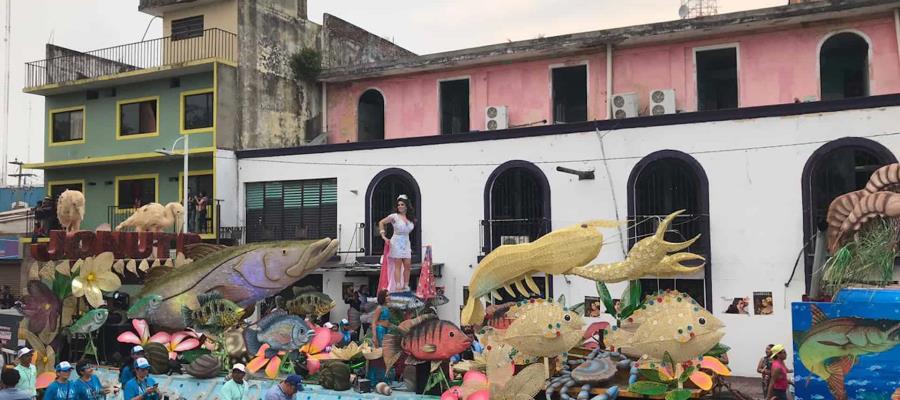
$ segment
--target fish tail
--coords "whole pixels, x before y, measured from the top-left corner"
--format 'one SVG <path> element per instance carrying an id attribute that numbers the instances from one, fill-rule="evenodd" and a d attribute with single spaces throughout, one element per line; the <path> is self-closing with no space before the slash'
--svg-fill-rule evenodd
<path id="1" fill-rule="evenodd" d="M 182 305 L 181 312 L 183 320 L 185 324 L 185 326 L 194 326 L 193 312 L 191 309 L 186 306 Z"/>
<path id="2" fill-rule="evenodd" d="M 466 325 L 474 325 L 479 324 L 484 321 L 485 311 L 484 304 L 478 299 L 473 298 L 470 296 L 462 312 L 461 319 L 461 324 Z"/>
<path id="3" fill-rule="evenodd" d="M 257 354 L 259 350 L 262 345 L 259 340 L 257 336 L 256 331 L 252 329 L 245 329 L 244 334 L 244 340 L 247 348 L 248 354 L 253 355 Z"/>
<path id="4" fill-rule="evenodd" d="M 401 345 L 402 341 L 402 337 L 398 335 L 387 333 L 384 337 L 382 344 L 383 350 L 383 357 L 386 365 L 386 369 L 389 371 L 400 357 L 403 351 Z"/>

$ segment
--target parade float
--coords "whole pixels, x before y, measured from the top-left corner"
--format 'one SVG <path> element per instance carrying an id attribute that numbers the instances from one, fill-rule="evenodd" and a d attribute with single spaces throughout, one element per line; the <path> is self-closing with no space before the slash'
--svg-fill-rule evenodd
<path id="1" fill-rule="evenodd" d="M 431 392 L 445 399 L 528 399 L 536 397 L 589 399 L 644 398 L 688 399 L 708 394 L 730 370 L 718 359 L 728 348 L 720 344 L 724 325 L 685 293 L 666 291 L 643 296 L 638 279 L 645 276 L 672 276 L 702 269 L 702 256 L 682 251 L 698 238 L 678 243 L 663 239 L 677 211 L 661 221 L 655 234 L 640 240 L 622 261 L 610 264 L 590 264 L 602 250 L 602 228 L 616 228 L 620 222 L 592 221 L 556 230 L 531 243 L 501 246 L 483 259 L 473 273 L 460 324 L 438 318 L 434 309 L 448 302 L 430 274 L 431 247 L 425 247 L 422 276 L 415 292 L 390 293 L 384 305 L 392 325 L 378 347 L 365 329 L 356 341 L 316 322 L 335 307 L 331 298 L 310 288 L 292 286 L 337 252 L 337 240 L 256 243 L 231 247 L 202 243 L 196 234 L 163 232 L 183 211 L 176 205 L 147 204 L 123 225 L 136 231 L 78 231 L 78 207 L 83 208 L 83 197 L 70 193 L 76 212 L 67 214 L 67 231 L 51 231 L 49 242 L 31 246 L 35 260 L 23 305 L 26 341 L 38 352 L 39 388 L 53 380 L 52 368 L 62 347 L 84 349 L 70 356 L 98 360 L 94 334 L 109 318 L 103 296 L 119 290 L 125 274 L 140 275 L 143 284 L 126 311 L 132 330 L 117 335 L 119 343 L 142 346 L 154 374 L 166 374 L 160 390 L 171 398 L 211 399 L 231 364 L 246 363 L 252 387 L 250 398 L 257 398 L 283 375 L 300 373 L 317 386 L 308 386 L 307 399 L 390 395 L 397 398 Z M 533 274 L 573 275 L 595 281 L 599 295 L 615 322 L 585 325 L 580 304 L 568 305 L 565 299 L 534 298 L 541 292 L 532 278 Z M 461 328 L 477 328 L 475 335 L 485 350 L 466 360 L 450 359 L 472 347 L 473 338 Z M 615 308 L 605 284 L 628 281 L 621 307 Z M 513 295 L 513 288 L 530 297 L 513 303 L 495 304 L 501 289 Z M 115 369 L 103 367 L 99 375 L 106 386 L 117 386 Z M 363 309 L 356 326 L 372 323 L 372 306 Z M 262 307 L 265 299 L 274 299 L 275 308 Z M 365 379 L 381 368 L 374 382 Z"/>

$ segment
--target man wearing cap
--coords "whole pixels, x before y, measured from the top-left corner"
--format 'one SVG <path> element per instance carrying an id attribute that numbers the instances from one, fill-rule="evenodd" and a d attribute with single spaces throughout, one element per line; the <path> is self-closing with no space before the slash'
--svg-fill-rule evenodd
<path id="1" fill-rule="evenodd" d="M 0 383 L 2 383 L 2 389 L 0 389 L 0 400 L 29 400 L 33 397 L 31 394 L 16 388 L 20 378 L 20 374 L 16 369 L 10 368 L 2 368 L 2 373 L 0 373 Z"/>
<path id="2" fill-rule="evenodd" d="M 62 361 L 55 367 L 56 373 L 56 380 L 49 385 L 45 390 L 43 400 L 69 400 L 74 399 L 74 394 L 72 385 L 69 380 L 73 367 L 68 361 Z"/>
<path id="3" fill-rule="evenodd" d="M 239 363 L 233 365 L 231 373 L 231 379 L 225 383 L 219 394 L 219 400 L 243 400 L 248 392 L 249 386 L 247 382 L 244 379 L 246 373 L 246 369 L 245 365 Z"/>
<path id="4" fill-rule="evenodd" d="M 149 375 L 150 365 L 146 358 L 138 358 L 134 364 L 134 368 L 135 377 L 126 383 L 123 396 L 123 400 L 159 400 L 158 383 Z"/>
<path id="5" fill-rule="evenodd" d="M 31 349 L 27 347 L 24 347 L 18 351 L 17 356 L 19 363 L 15 368 L 19 372 L 20 378 L 16 388 L 31 394 L 32 398 L 36 398 L 37 394 L 35 384 L 36 386 L 36 368 L 32 363 L 33 353 Z"/>
<path id="6" fill-rule="evenodd" d="M 75 368 L 78 378 L 74 384 L 74 400 L 101 400 L 110 392 L 110 388 L 104 388 L 98 378 L 94 374 L 94 369 L 92 364 L 88 360 L 83 360 L 76 364 Z"/>
<path id="7" fill-rule="evenodd" d="M 282 382 L 272 387 L 266 392 L 264 400 L 292 400 L 295 394 L 300 391 L 303 391 L 302 384 L 302 378 L 298 375 L 290 375 Z"/>
<path id="8" fill-rule="evenodd" d="M 134 378 L 134 364 L 138 358 L 144 357 L 144 350 L 142 346 L 137 345 L 132 348 L 131 354 L 131 358 L 124 364 L 120 370 L 119 381 L 123 388 L 130 380 Z"/>

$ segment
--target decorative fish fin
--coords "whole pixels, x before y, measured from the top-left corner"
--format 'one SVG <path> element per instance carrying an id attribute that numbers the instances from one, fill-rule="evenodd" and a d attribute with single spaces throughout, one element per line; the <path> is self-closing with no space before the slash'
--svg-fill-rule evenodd
<path id="1" fill-rule="evenodd" d="M 182 304 L 181 311 L 182 317 L 185 324 L 185 326 L 189 327 L 194 325 L 193 314 L 192 310 L 186 306 Z"/>
<path id="2" fill-rule="evenodd" d="M 162 280 L 165 276 L 174 270 L 174 268 L 161 266 L 150 268 L 150 270 L 146 273 L 144 281 L 144 285 L 150 285 Z"/>
<path id="3" fill-rule="evenodd" d="M 228 246 L 208 243 L 193 243 L 185 246 L 184 254 L 186 258 L 192 259 L 194 261 L 198 261 L 227 247 Z"/>
<path id="4" fill-rule="evenodd" d="M 248 287 L 241 285 L 232 285 L 228 286 L 219 286 L 213 287 L 210 291 L 218 292 L 221 296 L 221 298 L 227 299 L 239 304 L 244 300 L 253 297 L 252 291 Z"/>
<path id="5" fill-rule="evenodd" d="M 516 297 L 516 295 L 513 290 L 512 285 L 513 284 L 509 284 L 505 286 L 504 285 L 504 290 L 512 297 Z"/>
<path id="6" fill-rule="evenodd" d="M 398 327 L 401 332 L 406 333 L 410 331 L 414 327 L 422 323 L 431 319 L 435 319 L 438 317 L 433 314 L 426 314 L 404 321 Z"/>
<path id="7" fill-rule="evenodd" d="M 485 310 L 484 305 L 479 298 L 477 299 L 470 296 L 462 312 L 461 319 L 461 324 L 466 325 L 474 325 L 479 324 L 484 321 Z"/>
<path id="8" fill-rule="evenodd" d="M 417 365 L 426 362 L 415 357 L 408 353 L 405 362 L 408 365 Z"/>
<path id="9" fill-rule="evenodd" d="M 297 296 L 308 293 L 314 293 L 319 292 L 319 290 L 313 286 L 305 286 L 303 287 L 294 287 L 293 286 L 292 291 L 295 296 Z"/>
<path id="10" fill-rule="evenodd" d="M 829 378 L 827 380 L 828 387 L 835 399 L 847 399 L 847 395 L 845 389 L 845 374 L 852 366 L 854 361 L 849 357 L 842 357 L 833 361 L 829 364 L 826 367 L 830 374 Z"/>
<path id="11" fill-rule="evenodd" d="M 523 282 L 519 280 L 515 281 L 515 286 L 519 293 L 524 296 L 528 296 L 530 293 L 523 283 L 521 283 Z"/>
<path id="12" fill-rule="evenodd" d="M 403 351 L 401 345 L 402 341 L 402 337 L 398 335 L 387 333 L 384 337 L 382 343 L 383 356 L 386 366 L 386 370 L 390 370 L 400 357 Z M 407 360 L 408 363 L 411 357 L 411 355 Z"/>
<path id="13" fill-rule="evenodd" d="M 838 347 L 842 347 L 847 344 L 845 343 L 839 343 L 831 341 L 818 341 L 818 343 L 827 346 Z"/>
<path id="14" fill-rule="evenodd" d="M 819 324 L 829 319 L 825 314 L 819 307 L 815 305 L 810 305 L 810 311 L 812 318 L 812 325 Z"/>
<path id="15" fill-rule="evenodd" d="M 422 349 L 424 352 L 431 353 L 435 352 L 437 348 L 436 347 L 434 344 L 425 344 Z"/>
<path id="16" fill-rule="evenodd" d="M 257 354 L 259 350 L 262 345 L 257 336 L 257 331 L 253 329 L 245 329 L 244 334 L 244 342 L 245 342 L 248 354 L 253 355 Z"/>
<path id="17" fill-rule="evenodd" d="M 567 306 L 566 305 L 566 299 L 564 294 L 561 294 L 558 299 L 557 302 L 563 307 Z"/>
<path id="18" fill-rule="evenodd" d="M 219 300 L 223 298 L 221 294 L 217 291 L 214 290 L 209 292 L 197 295 L 198 302 L 201 304 L 205 304 L 212 301 Z"/>
<path id="19" fill-rule="evenodd" d="M 528 286 L 533 292 L 533 293 L 538 294 L 540 293 L 540 289 L 536 282 L 535 282 L 531 276 L 527 275 L 524 278 L 525 282 Z"/>

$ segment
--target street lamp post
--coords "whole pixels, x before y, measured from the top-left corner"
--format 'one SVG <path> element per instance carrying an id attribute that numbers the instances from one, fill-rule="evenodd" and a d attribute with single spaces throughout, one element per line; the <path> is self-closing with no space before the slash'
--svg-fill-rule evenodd
<path id="1" fill-rule="evenodd" d="M 183 140 L 183 182 L 182 186 L 183 204 L 184 209 L 183 212 L 183 223 L 182 232 L 188 232 L 188 209 L 189 205 L 188 196 L 188 177 L 189 167 L 188 163 L 189 159 L 189 142 L 188 135 L 185 134 L 174 141 L 171 147 L 172 150 L 160 149 L 155 150 L 156 153 L 171 156 L 177 155 L 174 150 L 178 142 L 179 141 Z"/>

